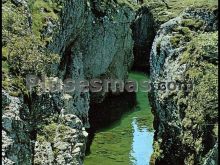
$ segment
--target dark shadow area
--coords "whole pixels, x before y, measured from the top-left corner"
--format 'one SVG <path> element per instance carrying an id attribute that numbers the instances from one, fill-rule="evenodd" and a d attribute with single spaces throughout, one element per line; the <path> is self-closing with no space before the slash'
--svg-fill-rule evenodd
<path id="1" fill-rule="evenodd" d="M 125 112 L 131 111 L 135 107 L 136 103 L 136 93 L 131 93 L 125 92 L 118 95 L 110 94 L 106 97 L 102 103 L 90 103 L 90 107 L 89 116 L 90 128 L 86 130 L 89 134 L 88 141 L 87 139 L 86 155 L 90 154 L 90 147 L 92 143 L 95 133 L 99 130 L 103 128 L 109 127 L 114 122 L 120 120 L 122 116 Z"/>
<path id="2" fill-rule="evenodd" d="M 132 70 L 137 71 L 141 71 L 145 73 L 149 73 L 150 68 L 149 63 L 150 55 L 152 44 L 156 34 L 156 30 L 153 16 L 150 12 L 148 8 L 143 6 L 137 11 L 136 18 L 131 27 L 133 34 L 134 46 L 133 50 L 134 56 L 134 63 L 132 69 Z"/>

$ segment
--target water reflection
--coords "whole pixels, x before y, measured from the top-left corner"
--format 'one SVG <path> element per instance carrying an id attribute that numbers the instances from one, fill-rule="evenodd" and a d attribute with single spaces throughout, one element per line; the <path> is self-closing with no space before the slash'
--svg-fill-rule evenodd
<path id="1" fill-rule="evenodd" d="M 137 92 L 136 94 L 138 103 L 137 107 L 133 110 L 123 115 L 120 120 L 115 122 L 110 125 L 112 126 L 97 131 L 94 137 L 91 147 L 91 154 L 85 157 L 84 165 L 137 165 L 148 165 L 150 161 L 151 154 L 153 153 L 153 146 L 152 148 L 153 140 L 153 116 L 151 112 L 151 108 L 148 100 L 147 93 Z M 146 76 L 144 74 L 136 73 L 130 73 L 129 76 L 131 79 L 140 80 L 146 79 Z"/>
<path id="2" fill-rule="evenodd" d="M 132 162 L 133 165 L 147 165 L 149 164 L 151 155 L 153 151 L 153 147 L 152 146 L 153 142 L 153 138 L 154 132 L 148 130 L 146 126 L 145 126 L 140 123 L 138 123 L 138 119 L 137 118 L 133 118 L 132 124 L 133 130 L 133 140 L 131 148 L 130 158 Z"/>

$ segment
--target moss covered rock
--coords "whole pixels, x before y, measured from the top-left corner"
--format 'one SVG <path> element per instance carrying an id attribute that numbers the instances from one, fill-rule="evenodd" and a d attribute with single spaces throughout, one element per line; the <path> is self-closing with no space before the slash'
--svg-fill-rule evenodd
<path id="1" fill-rule="evenodd" d="M 214 16 L 209 14 L 209 8 L 206 14 L 198 12 L 206 11 L 193 9 L 187 11 L 180 16 L 162 25 L 156 37 L 152 48 L 151 57 L 151 79 L 153 83 L 153 90 L 151 94 L 153 111 L 155 118 L 154 126 L 156 130 L 154 146 L 155 148 L 152 158 L 156 164 L 203 164 L 216 143 L 217 135 L 215 130 L 218 125 L 217 119 L 218 117 L 218 97 L 217 93 L 218 89 L 217 72 L 218 65 L 217 58 L 218 50 L 217 46 L 218 40 Z M 175 82 L 177 86 L 174 91 L 167 87 L 166 90 L 161 90 L 157 85 L 161 82 Z"/>

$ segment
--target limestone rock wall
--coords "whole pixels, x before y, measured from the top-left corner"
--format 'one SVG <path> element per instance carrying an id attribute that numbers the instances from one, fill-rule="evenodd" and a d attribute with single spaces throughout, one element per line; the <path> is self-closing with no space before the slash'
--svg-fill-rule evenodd
<path id="1" fill-rule="evenodd" d="M 15 163 L 20 164 L 24 164 L 31 165 L 32 157 L 32 142 L 28 133 L 30 129 L 30 127 L 27 122 L 21 119 L 20 114 L 20 110 L 23 105 L 23 100 L 16 97 L 9 96 L 7 92 L 3 90 L 2 93 L 2 143 L 3 141 L 2 148 L 2 163 L 7 165 L 11 165 Z"/>
<path id="2" fill-rule="evenodd" d="M 167 22 L 161 26 L 157 34 L 152 47 L 150 63 L 151 67 L 151 78 L 153 90 L 150 95 L 153 111 L 155 117 L 154 126 L 155 130 L 154 153 L 152 156 L 152 162 L 156 164 L 203 164 L 209 151 L 211 151 L 215 144 L 217 139 L 217 133 L 218 125 L 217 121 L 218 115 L 218 97 L 217 93 L 218 89 L 217 80 L 218 51 L 217 44 L 217 16 L 215 10 L 201 9 L 189 9 L 181 15 Z M 168 89 L 169 82 L 175 82 L 177 87 L 171 86 L 172 91 Z M 164 81 L 164 85 L 158 84 Z M 183 84 L 180 88 L 178 84 Z"/>
<path id="3" fill-rule="evenodd" d="M 85 146 L 88 134 L 85 130 L 85 126 L 81 119 L 75 115 L 73 111 L 67 112 L 69 107 L 69 102 L 75 102 L 70 97 L 66 97 L 58 93 L 47 93 L 39 96 L 35 95 L 32 96 L 33 100 L 30 104 L 26 103 L 24 98 L 21 98 L 9 96 L 7 92 L 3 91 L 2 99 L 4 103 L 2 108 L 3 110 L 3 150 L 2 155 L 4 164 L 34 164 L 58 164 L 82 164 L 85 152 Z"/>
<path id="4" fill-rule="evenodd" d="M 65 1 L 63 10 L 61 14 L 61 24 L 58 35 L 55 37 L 54 41 L 51 45 L 51 48 L 62 55 L 62 60 L 60 66 L 57 66 L 59 71 L 58 75 L 64 78 L 68 77 L 77 78 L 72 73 L 74 68 L 70 66 L 72 62 L 80 53 L 82 56 L 82 65 L 77 67 L 83 67 L 84 77 L 85 79 L 90 80 L 93 78 L 99 78 L 103 80 L 104 78 L 125 80 L 127 77 L 128 69 L 133 65 L 133 44 L 132 33 L 130 26 L 135 16 L 134 11 L 128 6 L 119 4 L 113 1 L 103 2 L 105 1 L 90 1 L 86 0 L 80 1 L 73 1 L 69 0 Z M 104 98 L 105 93 L 102 92 L 96 96 L 92 96 L 92 101 L 101 102 Z"/>
<path id="5" fill-rule="evenodd" d="M 156 27 L 153 16 L 151 12 L 148 8 L 149 7 L 141 7 L 136 13 L 136 17 L 131 27 L 132 27 L 134 44 L 134 50 L 133 48 L 134 56 L 134 60 L 133 69 L 136 70 L 145 71 L 143 72 L 149 73 L 150 68 L 149 63 L 149 59 L 152 45 L 154 38 L 156 34 Z"/>
<path id="6" fill-rule="evenodd" d="M 88 135 L 84 128 L 89 128 L 89 121 L 88 114 L 90 101 L 95 102 L 101 102 L 105 97 L 105 91 L 94 96 L 90 96 L 88 92 L 81 92 L 78 88 L 74 92 L 50 91 L 50 84 L 63 84 L 65 79 L 78 80 L 89 80 L 93 78 L 117 78 L 123 80 L 127 79 L 127 73 L 133 62 L 133 46 L 132 33 L 130 25 L 135 16 L 133 9 L 126 5 L 119 4 L 114 1 L 102 2 L 104 1 L 82 0 L 68 0 L 62 2 L 62 10 L 58 12 L 56 8 L 52 10 L 60 16 L 59 21 L 53 20 L 57 17 L 51 17 L 47 7 L 40 8 L 34 16 L 28 8 L 32 5 L 25 1 L 4 1 L 3 8 L 9 7 L 13 7 L 13 11 L 19 10 L 23 11 L 22 5 L 24 5 L 27 15 L 23 15 L 29 22 L 25 27 L 30 30 L 38 30 L 42 33 L 37 32 L 37 35 L 44 39 L 48 40 L 48 48 L 59 54 L 61 57 L 60 65 L 51 65 L 53 74 L 57 76 L 52 78 L 47 77 L 45 80 L 47 90 L 41 93 L 33 93 L 28 97 L 12 97 L 5 91 L 2 96 L 7 103 L 3 108 L 3 164 L 40 164 L 69 164 L 82 165 L 85 154 L 85 147 Z M 37 15 L 40 18 L 39 12 L 44 15 L 48 14 L 45 19 L 47 20 L 42 27 L 35 23 Z M 37 1 L 39 6 L 47 2 Z M 51 36 L 54 42 L 49 42 Z M 57 3 L 53 0 L 52 3 Z"/>
<path id="7" fill-rule="evenodd" d="M 2 27 L 6 35 L 8 32 L 22 35 L 24 31 L 29 31 L 41 39 L 46 40 L 48 48 L 61 56 L 61 63 L 51 66 L 54 78 L 47 78 L 47 84 L 59 82 L 62 86 L 65 79 L 78 80 L 90 80 L 94 78 L 106 79 L 117 79 L 126 80 L 129 70 L 135 61 L 135 66 L 147 68 L 147 62 L 151 48 L 150 65 L 150 71 L 153 90 L 150 96 L 155 118 L 154 125 L 155 130 L 154 153 L 151 160 L 151 164 L 208 164 L 217 162 L 217 132 L 218 128 L 217 121 L 218 116 L 217 89 L 217 52 L 217 18 L 218 10 L 213 8 L 191 8 L 179 15 L 182 8 L 178 6 L 176 1 L 146 1 L 140 9 L 135 11 L 144 1 L 133 1 L 139 3 L 134 6 L 126 1 L 80 0 L 50 1 L 38 0 L 34 9 L 36 13 L 32 13 L 31 6 L 35 1 L 3 0 L 3 11 L 21 14 L 24 19 L 23 29 L 13 28 L 12 32 L 10 27 Z M 32 93 L 28 98 L 24 96 L 16 97 L 3 90 L 2 96 L 3 104 L 2 108 L 3 114 L 3 149 L 2 153 L 3 163 L 7 165 L 12 164 L 24 165 L 35 164 L 70 164 L 81 165 L 85 154 L 85 146 L 88 135 L 85 130 L 89 125 L 89 115 L 90 103 L 97 109 L 102 109 L 98 103 L 108 100 L 108 93 L 104 92 L 94 94 L 78 91 L 62 93 L 62 90 L 53 92 L 49 90 L 42 94 Z M 193 89 L 188 91 L 184 88 L 177 91 L 158 90 L 158 82 L 170 82 L 171 80 L 180 83 L 193 83 Z M 3 43 L 10 42 L 10 38 L 3 36 Z M 6 66 L 4 73 L 9 71 Z M 192 3 L 187 1 L 186 6 Z M 114 93 L 111 97 L 116 98 Z M 45 6 L 48 2 L 50 6 Z"/>

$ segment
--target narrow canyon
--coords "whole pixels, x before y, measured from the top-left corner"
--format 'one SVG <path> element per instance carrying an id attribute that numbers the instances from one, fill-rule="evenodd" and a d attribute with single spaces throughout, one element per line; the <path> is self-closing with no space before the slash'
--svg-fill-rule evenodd
<path id="1" fill-rule="evenodd" d="M 186 0 L 182 2 L 175 0 L 145 0 L 141 1 L 137 0 L 2 0 L 2 7 L 2 133 L 2 164 L 10 165 L 122 165 L 218 165 L 218 45 L 218 5 L 216 0 Z M 93 93 L 90 87 L 71 89 L 71 85 L 83 82 L 90 82 L 94 80 L 104 82 L 108 80 L 117 80 L 121 82 L 136 81 L 137 85 L 131 85 L 132 92 L 126 91 L 124 85 L 121 91 L 118 86 L 113 90 L 109 90 L 113 85 L 108 86 L 107 90 L 99 90 Z M 142 81 L 149 82 L 147 91 L 141 90 Z"/>

